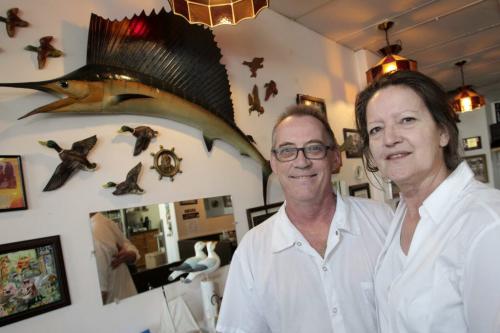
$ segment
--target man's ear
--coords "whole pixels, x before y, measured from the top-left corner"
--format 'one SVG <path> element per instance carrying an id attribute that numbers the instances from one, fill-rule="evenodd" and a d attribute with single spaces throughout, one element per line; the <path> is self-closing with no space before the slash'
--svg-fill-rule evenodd
<path id="1" fill-rule="evenodd" d="M 328 158 L 331 158 L 332 166 L 332 174 L 337 174 L 339 173 L 342 166 L 342 162 L 340 150 L 337 146 L 335 149 L 331 151 L 329 155 L 332 155 Z"/>
<path id="2" fill-rule="evenodd" d="M 271 152 L 270 162 L 271 168 L 274 174 L 275 173 L 276 175 L 276 167 L 277 169 L 276 163 L 278 163 L 274 155 L 275 154 Z"/>

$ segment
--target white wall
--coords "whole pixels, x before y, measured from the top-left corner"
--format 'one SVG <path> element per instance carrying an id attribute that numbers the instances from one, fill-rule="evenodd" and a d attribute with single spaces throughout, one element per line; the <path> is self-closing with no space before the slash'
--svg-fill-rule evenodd
<path id="1" fill-rule="evenodd" d="M 88 217 L 89 212 L 189 199 L 231 194 L 239 239 L 247 229 L 245 209 L 262 204 L 261 173 L 259 166 L 251 160 L 240 156 L 229 144 L 217 142 L 212 152 L 207 154 L 199 131 L 181 124 L 162 119 L 138 116 L 104 116 L 40 115 L 22 120 L 15 120 L 34 108 L 55 100 L 41 93 L 4 88 L 0 92 L 0 154 L 22 154 L 29 206 L 29 210 L 0 213 L 0 244 L 60 234 L 72 302 L 70 306 L 3 327 L 1 332 L 140 332 L 147 328 L 157 329 L 162 299 L 161 290 L 154 290 L 103 308 L 101 303 Z M 330 121 L 341 144 L 342 127 L 354 128 L 352 109 L 358 86 L 353 53 L 267 9 L 255 20 L 245 21 L 234 27 L 216 28 L 216 38 L 224 56 L 222 60 L 227 66 L 232 91 L 236 122 L 243 131 L 252 135 L 264 156 L 269 157 L 271 128 L 279 113 L 294 102 L 297 92 L 325 98 Z M 0 82 L 33 81 L 55 78 L 85 65 L 87 31 L 91 11 L 116 20 L 144 10 L 159 9 L 168 2 L 161 0 L 84 0 L 80 1 L 48 0 L 2 0 L 2 11 L 19 5 L 24 19 L 31 23 L 31 27 L 19 29 L 16 38 L 9 39 L 1 28 Z M 94 134 L 98 135 L 98 142 L 88 157 L 100 165 L 95 173 L 79 172 L 60 189 L 46 194 L 42 190 L 59 161 L 55 152 L 39 145 L 36 141 L 52 139 L 65 146 Z M 160 144 L 174 149 L 182 159 L 182 172 L 172 183 L 167 178 L 159 182 L 157 174 L 147 168 L 153 163 L 149 151 L 158 149 Z M 104 183 L 124 176 L 139 161 L 144 162 L 140 183 L 146 191 L 145 195 L 116 197 L 100 187 Z M 160 131 L 159 137 L 153 141 L 148 152 L 133 158 L 132 153 L 134 139 L 130 136 L 117 137 L 116 130 L 123 125 L 148 125 Z M 63 59 L 49 59 L 45 70 L 36 70 L 36 55 L 22 49 L 28 44 L 36 44 L 39 38 L 50 34 L 56 38 L 54 45 L 67 53 Z M 248 114 L 247 95 L 254 83 L 258 84 L 262 97 L 264 83 L 272 79 L 278 83 L 279 95 L 264 104 L 266 111 L 262 116 Z M 199 285 L 195 283 L 187 288 L 178 284 L 167 287 L 167 296 L 182 295 L 192 301 L 197 299 Z M 240 63 L 255 56 L 265 57 L 264 68 L 259 71 L 256 79 L 250 77 L 249 69 Z M 270 203 L 283 199 L 277 181 L 273 177 L 270 188 Z M 341 174 L 352 178 L 352 166 L 361 162 L 350 160 L 345 163 Z M 222 286 L 225 269 L 220 273 Z M 199 307 L 194 306 L 194 311 L 199 314 Z"/>

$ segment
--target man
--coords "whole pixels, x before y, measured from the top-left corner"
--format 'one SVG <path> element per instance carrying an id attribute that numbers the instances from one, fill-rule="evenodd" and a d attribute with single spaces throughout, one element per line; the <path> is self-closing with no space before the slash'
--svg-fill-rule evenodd
<path id="1" fill-rule="evenodd" d="M 102 298 L 104 305 L 137 294 L 137 291 L 126 263 L 133 264 L 140 258 L 139 251 L 123 234 L 115 223 L 100 213 L 90 213 L 91 223 L 94 240 L 95 252 Z"/>
<path id="2" fill-rule="evenodd" d="M 273 146 L 271 160 L 272 171 L 277 175 L 286 199 L 285 203 L 276 214 L 246 234 L 233 257 L 225 289 L 217 330 L 223 333 L 264 333 L 269 332 L 338 333 L 377 332 L 377 327 L 373 290 L 372 276 L 378 254 L 382 247 L 392 212 L 386 205 L 369 200 L 349 197 L 344 198 L 332 192 L 331 173 L 338 169 L 341 162 L 339 149 L 331 129 L 325 117 L 313 108 L 302 106 L 295 106 L 286 111 L 278 120 L 273 130 Z"/>

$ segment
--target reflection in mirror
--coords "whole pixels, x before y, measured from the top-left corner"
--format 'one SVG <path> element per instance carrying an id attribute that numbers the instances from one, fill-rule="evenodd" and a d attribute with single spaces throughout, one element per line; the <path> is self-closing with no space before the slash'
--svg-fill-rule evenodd
<path id="1" fill-rule="evenodd" d="M 187 258 L 194 256 L 194 244 L 200 240 L 206 241 L 217 240 L 216 252 L 221 259 L 221 265 L 228 265 L 236 247 L 235 225 L 231 197 L 227 195 L 216 197 L 158 204 L 91 213 L 90 218 L 97 266 L 103 304 L 107 304 L 168 283 L 169 269 L 178 265 Z"/>

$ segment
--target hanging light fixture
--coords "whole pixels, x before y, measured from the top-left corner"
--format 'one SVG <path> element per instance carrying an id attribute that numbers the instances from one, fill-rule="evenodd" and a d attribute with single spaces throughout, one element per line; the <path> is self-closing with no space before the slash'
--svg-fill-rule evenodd
<path id="1" fill-rule="evenodd" d="M 378 30 L 384 30 L 387 44 L 386 46 L 378 50 L 378 52 L 383 58 L 374 66 L 367 71 L 366 74 L 368 84 L 386 74 L 402 70 L 406 70 L 417 71 L 417 63 L 415 60 L 407 59 L 397 54 L 401 52 L 402 48 L 400 44 L 390 44 L 388 37 L 388 30 L 395 24 L 391 20 L 378 25 Z"/>
<path id="2" fill-rule="evenodd" d="M 172 11 L 176 14 L 183 17 L 190 23 L 200 23 L 212 27 L 224 24 L 229 24 L 234 25 L 244 19 L 250 18 L 254 18 L 262 9 L 267 8 L 269 4 L 269 0 L 168 0 Z"/>
<path id="3" fill-rule="evenodd" d="M 462 84 L 460 88 L 458 88 L 459 92 L 454 96 L 452 104 L 453 108 L 456 112 L 468 112 L 485 105 L 485 101 L 483 96 L 479 94 L 470 87 L 465 85 L 463 67 L 467 62 L 465 60 L 455 63 L 455 65 L 460 68 Z"/>

